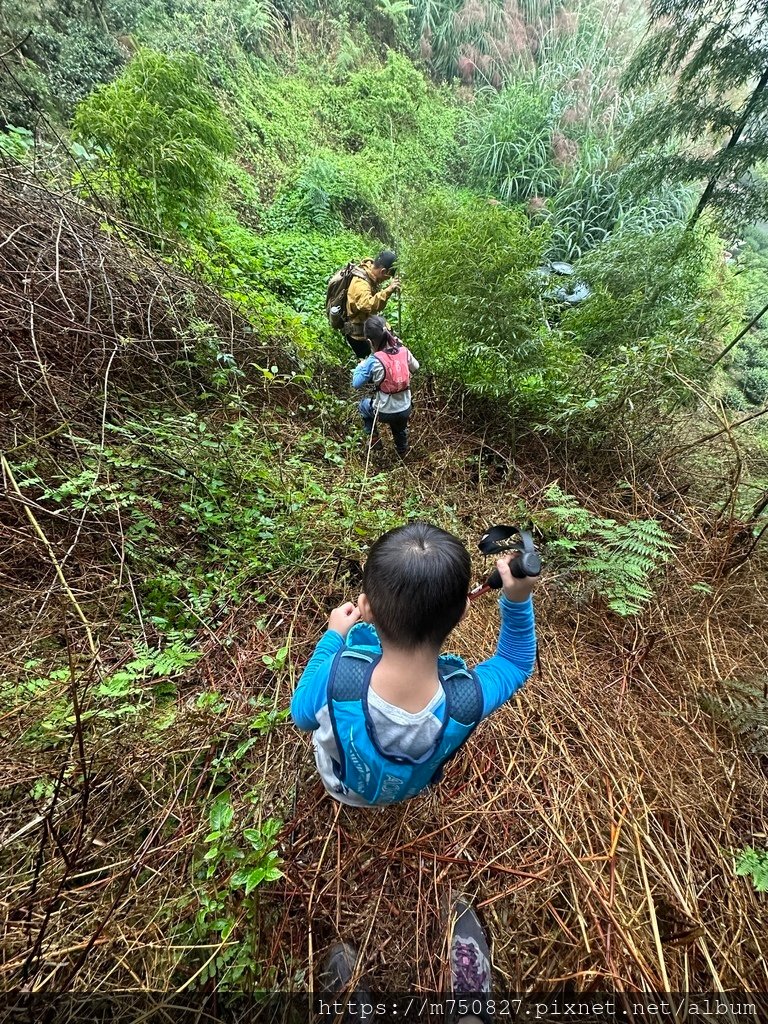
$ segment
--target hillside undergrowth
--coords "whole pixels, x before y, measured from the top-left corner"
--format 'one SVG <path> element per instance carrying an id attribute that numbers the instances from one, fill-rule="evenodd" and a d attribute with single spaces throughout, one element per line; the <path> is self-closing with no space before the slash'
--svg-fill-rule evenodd
<path id="1" fill-rule="evenodd" d="M 705 991 L 765 988 L 765 751 L 768 493 L 765 330 L 760 317 L 768 271 L 764 224 L 732 237 L 709 211 L 691 225 L 695 181 L 643 183 L 621 140 L 655 97 L 622 87 L 618 75 L 642 28 L 621 3 L 378 3 L 352 19 L 345 0 L 316 4 L 197 0 L 56 5 L 39 0 L 33 38 L 21 40 L 22 4 L 0 11 L 0 62 L 9 82 L 0 147 L 0 621 L 5 785 L 3 982 L 9 990 L 167 992 L 202 1000 L 265 990 L 311 992 L 325 948 L 352 939 L 382 990 L 445 990 L 443 900 L 468 892 L 494 935 L 494 965 L 506 990 Z M 288 721 L 289 698 L 333 607 L 358 593 L 367 548 L 385 529 L 423 519 L 455 532 L 472 552 L 475 583 L 488 575 L 475 543 L 493 522 L 531 528 L 546 564 L 537 598 L 538 668 L 519 698 L 483 724 L 437 786 L 404 807 L 355 812 L 329 801 L 314 773 L 310 743 Z M 349 384 L 350 349 L 324 318 L 325 282 L 338 267 L 387 247 L 397 248 L 404 292 L 385 312 L 420 360 L 409 459 L 369 450 Z M 474 603 L 450 643 L 470 663 L 491 655 L 497 632 L 493 600 Z"/>
<path id="2" fill-rule="evenodd" d="M 757 762 L 708 710 L 714 692 L 727 702 L 726 680 L 765 672 L 760 650 L 740 642 L 765 630 L 764 566 L 754 558 L 732 573 L 733 523 L 711 528 L 711 501 L 730 473 L 684 492 L 688 464 L 668 437 L 641 474 L 629 447 L 590 460 L 500 424 L 489 434 L 483 411 L 434 383 L 420 389 L 412 460 L 404 466 L 369 459 L 342 376 L 299 373 L 209 295 L 162 269 L 165 296 L 191 295 L 154 325 L 134 351 L 105 317 L 111 296 L 128 313 L 147 269 L 106 236 L 103 296 L 79 326 L 84 341 L 98 322 L 103 353 L 60 345 L 57 324 L 98 293 L 76 245 L 67 244 L 61 293 L 40 260 L 30 277 L 54 312 L 37 326 L 37 355 L 23 326 L 29 311 L 17 304 L 14 352 L 25 377 L 6 376 L 6 408 L 24 408 L 28 435 L 5 434 L 4 573 L 12 587 L 3 622 L 4 733 L 15 780 L 6 791 L 9 913 L 2 964 L 9 983 L 61 988 L 161 987 L 305 990 L 324 942 L 351 934 L 384 987 L 439 989 L 441 947 L 434 888 L 471 891 L 496 932 L 496 966 L 515 989 L 539 988 L 566 974 L 603 986 L 752 984 L 762 947 L 762 909 L 732 858 L 761 832 L 767 790 Z M 436 792 L 373 816 L 332 806 L 313 774 L 310 749 L 287 722 L 288 696 L 332 606 L 356 592 L 366 547 L 382 530 L 410 519 L 428 519 L 456 532 L 472 548 L 484 526 L 513 517 L 536 530 L 550 569 L 539 599 L 540 669 L 520 700 L 482 728 Z M 454 646 L 471 661 L 492 652 L 494 607 L 488 600 L 458 629 Z M 235 366 L 227 369 L 189 327 L 198 319 L 230 327 Z M 62 238 L 89 237 L 85 212 L 70 206 Z M 60 219 L 51 206 L 44 252 L 55 265 Z M 5 255 L 29 259 L 23 220 Z M 16 181 L 16 215 L 40 193 Z M 357 905 L 344 894 L 376 892 Z M 405 957 L 415 940 L 429 954 Z M 31 419 L 39 393 L 46 415 Z"/>

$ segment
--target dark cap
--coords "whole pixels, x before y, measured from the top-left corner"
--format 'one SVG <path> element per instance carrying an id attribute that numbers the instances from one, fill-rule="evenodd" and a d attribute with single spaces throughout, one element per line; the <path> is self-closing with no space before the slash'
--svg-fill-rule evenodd
<path id="1" fill-rule="evenodd" d="M 374 267 L 390 270 L 396 262 L 397 257 L 395 252 L 390 250 L 383 250 L 374 258 Z"/>

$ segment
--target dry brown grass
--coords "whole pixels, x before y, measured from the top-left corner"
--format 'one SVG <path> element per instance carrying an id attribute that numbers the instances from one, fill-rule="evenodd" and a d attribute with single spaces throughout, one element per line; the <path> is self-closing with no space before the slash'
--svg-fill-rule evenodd
<path id="1" fill-rule="evenodd" d="M 768 786 L 760 759 L 748 755 L 700 709 L 701 693 L 768 670 L 765 564 L 755 555 L 735 569 L 728 553 L 741 526 L 731 519 L 714 525 L 707 495 L 680 494 L 674 482 L 691 472 L 677 458 L 659 453 L 638 470 L 628 444 L 582 463 L 529 434 L 514 454 L 444 398 L 422 392 L 414 460 L 389 475 L 389 499 L 395 504 L 416 491 L 427 508 L 451 505 L 469 543 L 487 523 L 505 520 L 516 496 L 536 511 L 546 485 L 555 479 L 600 514 L 658 516 L 680 545 L 653 606 L 640 618 L 622 621 L 598 603 L 576 603 L 556 572 L 544 578 L 536 602 L 542 666 L 515 700 L 483 724 L 437 789 L 403 806 L 367 811 L 339 807 L 326 795 L 315 775 L 309 742 L 287 722 L 260 739 L 229 780 L 239 826 L 253 825 L 274 812 L 286 821 L 278 840 L 286 877 L 261 892 L 255 922 L 240 907 L 240 935 L 251 935 L 266 986 L 300 989 L 310 982 L 330 941 L 355 940 L 376 988 L 436 990 L 444 986 L 446 906 L 457 892 L 470 893 L 489 927 L 500 988 L 531 990 L 571 984 L 580 989 L 766 989 L 768 910 L 746 881 L 733 875 L 733 852 L 748 843 L 764 844 Z M 179 682 L 175 722 L 154 735 L 144 722 L 71 730 L 71 742 L 46 749 L 20 741 L 55 699 L 75 697 L 85 710 L 99 676 L 131 655 L 117 627 L 118 600 L 108 584 L 116 553 L 97 523 L 59 521 L 8 493 L 0 512 L 6 609 L 0 669 L 12 681 L 31 652 L 44 660 L 65 649 L 72 658 L 72 676 L 0 712 L 4 779 L 2 985 L 7 987 L 153 990 L 185 986 L 218 947 L 184 938 L 202 883 L 191 867 L 207 828 L 204 808 L 219 785 L 211 761 L 236 747 L 253 715 L 253 694 L 282 709 L 322 629 L 327 610 L 355 587 L 343 555 L 334 555 L 333 538 L 318 538 L 318 559 L 298 576 L 281 572 L 254 582 L 270 599 L 259 607 L 247 600 L 197 637 L 205 655 Z M 71 363 L 55 321 L 78 296 L 96 264 L 118 310 L 131 258 L 123 245 L 115 268 L 57 250 L 58 214 L 17 205 L 0 220 L 0 260 L 14 251 L 6 225 L 48 218 L 48 246 L 38 245 L 53 314 L 46 321 L 54 349 L 35 352 L 17 280 L 0 269 L 0 315 L 14 319 L 0 362 L 5 381 L 18 382 L 3 440 L 43 447 L 62 423 L 48 398 L 67 403 L 64 420 L 99 434 L 107 375 L 116 372 L 116 319 L 102 321 L 93 350 L 76 333 Z M 491 654 L 497 633 L 494 602 L 485 598 L 458 629 L 450 646 L 473 662 Z M 218 715 L 197 708 L 196 697 L 207 689 L 221 694 L 226 708 Z M 709 450 L 723 456 L 722 478 L 706 486 L 712 495 L 728 483 L 727 445 L 716 438 Z M 262 662 L 290 639 L 289 665 L 275 674 Z M 54 801 L 32 801 L 29 789 L 46 777 L 56 783 Z M 99 647 L 91 657 L 72 597 L 84 613 Z M 124 388 L 142 379 L 135 365 L 120 368 Z M 286 416 L 283 439 L 289 452 L 299 427 Z M 85 392 L 76 385 L 85 356 L 91 358 Z M 51 553 L 60 564 L 71 594 L 53 569 Z M 712 585 L 709 595 L 690 590 L 701 580 Z M 34 530 L 31 510 L 50 546 Z M 666 500 L 652 498 L 662 482 Z"/>
<path id="2" fill-rule="evenodd" d="M 752 565 L 715 583 L 712 595 L 692 594 L 688 585 L 702 579 L 702 563 L 716 559 L 716 543 L 707 542 L 707 520 L 688 507 L 683 526 L 693 535 L 676 559 L 657 603 L 640 620 L 624 621 L 594 606 L 579 608 L 545 578 L 536 600 L 542 674 L 536 673 L 516 700 L 485 722 L 437 790 L 402 807 L 365 811 L 335 807 L 312 777 L 310 752 L 304 745 L 304 788 L 296 809 L 298 869 L 288 871 L 290 903 L 279 920 L 293 950 L 301 945 L 311 968 L 330 938 L 352 936 L 361 944 L 366 964 L 385 987 L 440 988 L 445 960 L 444 927 L 446 894 L 469 891 L 482 909 L 495 942 L 494 961 L 508 989 L 523 990 L 567 982 L 593 989 L 707 990 L 730 986 L 761 989 L 768 979 L 765 906 L 733 872 L 732 850 L 765 834 L 767 785 L 758 759 L 744 757 L 699 708 L 701 690 L 717 690 L 721 681 L 765 672 L 767 662 L 765 584 L 762 572 Z M 490 601 L 458 628 L 452 647 L 472 662 L 492 653 L 497 628 Z M 475 521 L 497 521 L 499 491 L 474 510 Z M 518 490 L 534 509 L 539 482 L 532 471 Z"/>

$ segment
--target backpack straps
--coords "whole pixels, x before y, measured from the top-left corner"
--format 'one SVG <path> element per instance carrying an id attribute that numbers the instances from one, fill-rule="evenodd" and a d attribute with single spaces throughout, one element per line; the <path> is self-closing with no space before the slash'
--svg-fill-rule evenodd
<path id="1" fill-rule="evenodd" d="M 345 750 L 340 738 L 334 710 L 334 702 L 359 702 L 362 708 L 374 665 L 379 659 L 355 649 L 344 647 L 336 654 L 331 669 L 327 686 L 327 701 L 332 729 L 339 757 L 339 763 L 333 765 L 339 781 L 343 781 L 346 775 Z"/>
<path id="2" fill-rule="evenodd" d="M 482 720 L 483 702 L 482 688 L 476 674 L 462 666 L 457 666 L 444 675 L 440 672 L 440 678 L 446 697 L 446 705 L 447 718 L 466 728 L 466 733 L 460 743 L 444 758 L 436 769 L 430 784 L 436 784 L 442 779 L 445 767 L 462 748 Z"/>
<path id="3" fill-rule="evenodd" d="M 389 757 L 380 750 L 374 736 L 370 737 L 379 759 L 397 764 L 410 764 L 415 767 L 436 756 L 449 730 L 451 736 L 461 740 L 435 765 L 430 778 L 425 779 L 424 785 L 440 781 L 445 766 L 465 743 L 482 719 L 483 705 L 482 689 L 475 673 L 468 670 L 459 660 L 445 656 L 449 664 L 441 663 L 438 667 L 438 674 L 445 694 L 446 706 L 444 725 L 434 750 L 417 759 Z M 372 673 L 382 655 L 371 655 L 362 651 L 345 647 L 335 656 L 328 681 L 327 696 L 331 724 L 340 762 L 334 765 L 335 774 L 343 783 L 347 776 L 345 747 L 339 733 L 335 712 L 335 703 L 359 703 L 361 717 L 366 721 L 366 730 L 371 729 L 366 700 Z"/>

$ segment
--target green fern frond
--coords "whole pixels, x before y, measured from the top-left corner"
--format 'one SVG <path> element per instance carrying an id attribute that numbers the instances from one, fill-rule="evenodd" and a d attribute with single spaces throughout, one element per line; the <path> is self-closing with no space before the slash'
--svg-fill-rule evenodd
<path id="1" fill-rule="evenodd" d="M 717 723 L 737 735 L 750 753 L 768 755 L 768 676 L 754 680 L 731 680 L 726 683 L 724 695 L 705 694 L 700 698 L 700 703 L 704 710 L 711 714 Z"/>
<path id="2" fill-rule="evenodd" d="M 761 892 L 768 892 L 768 851 L 755 849 L 751 847 L 747 847 L 741 851 L 736 860 L 735 867 L 735 875 L 750 878 L 756 891 Z"/>
<path id="3" fill-rule="evenodd" d="M 578 573 L 589 590 L 602 596 L 613 611 L 622 616 L 637 615 L 654 596 L 648 579 L 668 558 L 675 548 L 674 542 L 656 520 L 634 520 L 621 525 L 612 519 L 594 516 L 580 505 L 574 497 L 565 493 L 556 485 L 552 485 L 546 493 L 548 504 L 545 514 L 537 517 L 536 524 L 540 529 L 561 534 L 548 543 L 548 552 L 558 555 L 567 568 Z"/>

